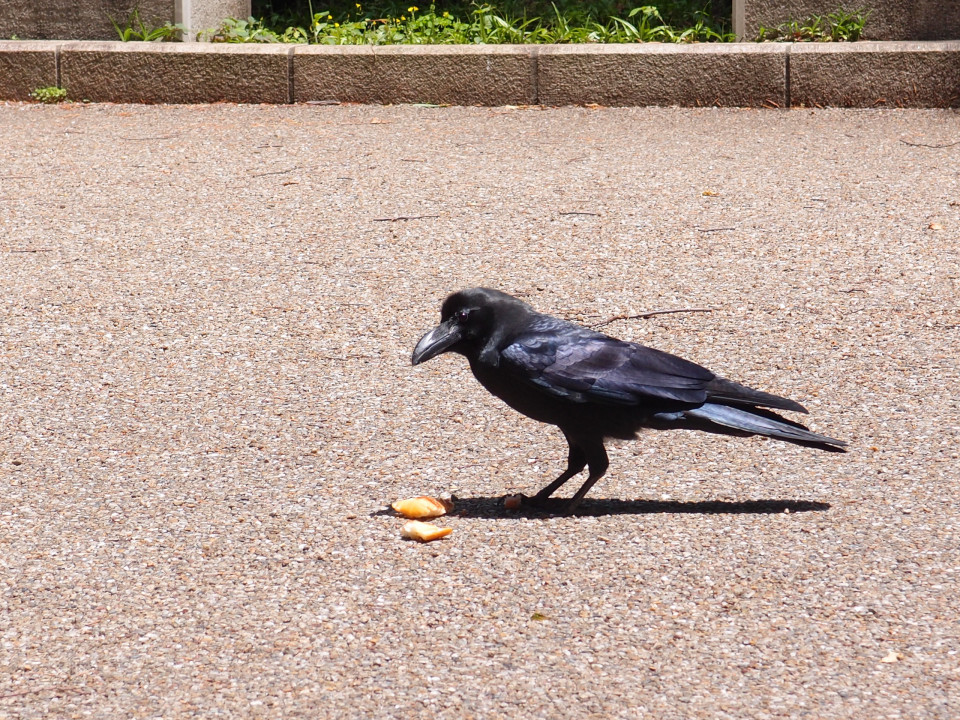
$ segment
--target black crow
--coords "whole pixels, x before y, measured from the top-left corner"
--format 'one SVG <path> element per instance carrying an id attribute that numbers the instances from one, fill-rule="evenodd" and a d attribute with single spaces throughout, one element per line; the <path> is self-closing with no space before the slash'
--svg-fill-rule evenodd
<path id="1" fill-rule="evenodd" d="M 588 466 L 589 477 L 562 510 L 572 513 L 609 465 L 603 441 L 607 438 L 633 439 L 641 428 L 667 429 L 686 428 L 731 435 L 761 435 L 825 450 L 843 451 L 845 442 L 814 433 L 766 408 L 806 413 L 806 409 L 796 402 L 721 378 L 700 365 L 662 351 L 620 340 L 570 322 L 536 312 L 530 305 L 501 291 L 477 287 L 452 294 L 443 302 L 440 324 L 421 338 L 411 355 L 414 366 L 450 350 L 465 356 L 476 379 L 489 391 L 517 411 L 533 419 L 558 426 L 569 443 L 568 468 L 527 503 L 540 506 L 569 479 Z"/>

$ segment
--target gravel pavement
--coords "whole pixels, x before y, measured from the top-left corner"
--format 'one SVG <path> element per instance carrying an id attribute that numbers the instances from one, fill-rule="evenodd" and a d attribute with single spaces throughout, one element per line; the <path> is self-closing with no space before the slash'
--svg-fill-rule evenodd
<path id="1" fill-rule="evenodd" d="M 730 110 L 253 106 L 7 105 L 0 110 L 0 718 L 960 718 L 960 113 L 947 111 Z M 605 330 L 695 359 L 721 374 L 806 403 L 812 429 L 852 442 L 848 455 L 827 454 L 771 441 L 653 432 L 611 448 L 611 467 L 576 517 L 523 516 L 501 508 L 504 494 L 536 491 L 563 468 L 566 447 L 558 431 L 520 417 L 484 392 L 455 355 L 411 369 L 408 355 L 449 291 L 477 284 L 495 285 L 555 314 L 587 323 L 653 309 L 708 307 L 714 311 L 614 322 Z M 388 503 L 403 496 L 453 493 L 459 499 L 451 536 L 429 545 L 403 541 Z"/>

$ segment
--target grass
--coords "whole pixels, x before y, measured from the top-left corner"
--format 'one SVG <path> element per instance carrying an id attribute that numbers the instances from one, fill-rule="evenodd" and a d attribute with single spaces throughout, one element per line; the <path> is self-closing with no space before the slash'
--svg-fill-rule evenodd
<path id="1" fill-rule="evenodd" d="M 772 28 L 761 27 L 756 41 L 793 42 L 853 42 L 862 39 L 863 29 L 871 13 L 863 10 L 848 12 L 841 8 L 834 12 L 826 15 L 814 15 L 803 21 L 792 20 Z"/>
<path id="2" fill-rule="evenodd" d="M 729 19 L 717 18 L 709 12 L 709 4 L 698 9 L 690 0 L 675 0 L 663 11 L 657 6 L 634 7 L 619 14 L 601 15 L 604 11 L 615 12 L 621 5 L 610 2 L 600 2 L 587 5 L 560 0 L 548 4 L 532 2 L 520 6 L 516 0 L 509 0 L 499 7 L 488 4 L 453 4 L 441 11 L 434 4 L 424 9 L 412 4 L 400 5 L 381 3 L 365 9 L 361 2 L 314 12 L 311 0 L 307 0 L 308 16 L 297 15 L 288 7 L 281 13 L 268 3 L 269 17 L 226 20 L 218 29 L 204 34 L 205 38 L 215 42 L 283 42 L 339 45 L 557 43 L 710 42 L 734 41 L 728 29 Z M 543 14 L 529 16 L 527 10 L 542 10 Z"/>

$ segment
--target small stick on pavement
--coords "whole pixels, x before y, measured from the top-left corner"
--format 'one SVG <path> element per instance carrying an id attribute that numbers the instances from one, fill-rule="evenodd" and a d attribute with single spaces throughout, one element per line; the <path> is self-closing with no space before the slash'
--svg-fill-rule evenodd
<path id="1" fill-rule="evenodd" d="M 645 319 L 658 315 L 681 313 L 704 312 L 712 312 L 714 308 L 681 308 L 677 309 L 671 309 L 651 311 L 633 315 L 620 315 L 614 316 L 604 321 L 591 325 L 590 328 L 596 328 L 604 326 L 620 320 Z"/>
<path id="2" fill-rule="evenodd" d="M 393 217 L 373 218 L 373 221 L 378 222 L 387 222 L 404 221 L 422 219 L 439 218 L 439 215 L 419 215 L 417 216 L 401 216 Z"/>
<path id="3" fill-rule="evenodd" d="M 946 144 L 937 144 L 915 143 L 911 142 L 901 139 L 900 142 L 906 145 L 913 147 L 921 147 L 935 149 L 941 149 L 951 147 L 960 144 L 960 140 L 955 142 Z"/>
<path id="4" fill-rule="evenodd" d="M 267 176 L 274 175 L 284 174 L 300 169 L 296 166 L 286 170 L 266 172 L 252 175 L 254 178 Z"/>

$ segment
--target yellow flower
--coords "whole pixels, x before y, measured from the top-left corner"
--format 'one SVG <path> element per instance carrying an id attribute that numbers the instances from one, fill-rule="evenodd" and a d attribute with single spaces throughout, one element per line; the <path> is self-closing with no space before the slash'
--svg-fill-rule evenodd
<path id="1" fill-rule="evenodd" d="M 418 11 L 419 8 L 415 6 L 412 6 L 408 7 L 408 12 L 414 13 L 414 12 Z"/>
<path id="2" fill-rule="evenodd" d="M 341 27 L 340 26 L 340 24 L 338 23 L 334 23 L 334 27 L 337 28 Z"/>
<path id="3" fill-rule="evenodd" d="M 406 19 L 406 17 L 402 15 L 400 19 L 400 20 L 405 21 Z"/>
<path id="4" fill-rule="evenodd" d="M 360 3 L 356 3 L 356 7 L 357 9 L 361 9 L 361 5 Z"/>
<path id="5" fill-rule="evenodd" d="M 445 11 L 444 11 L 442 16 L 445 18 L 449 18 L 450 16 L 449 12 Z"/>

